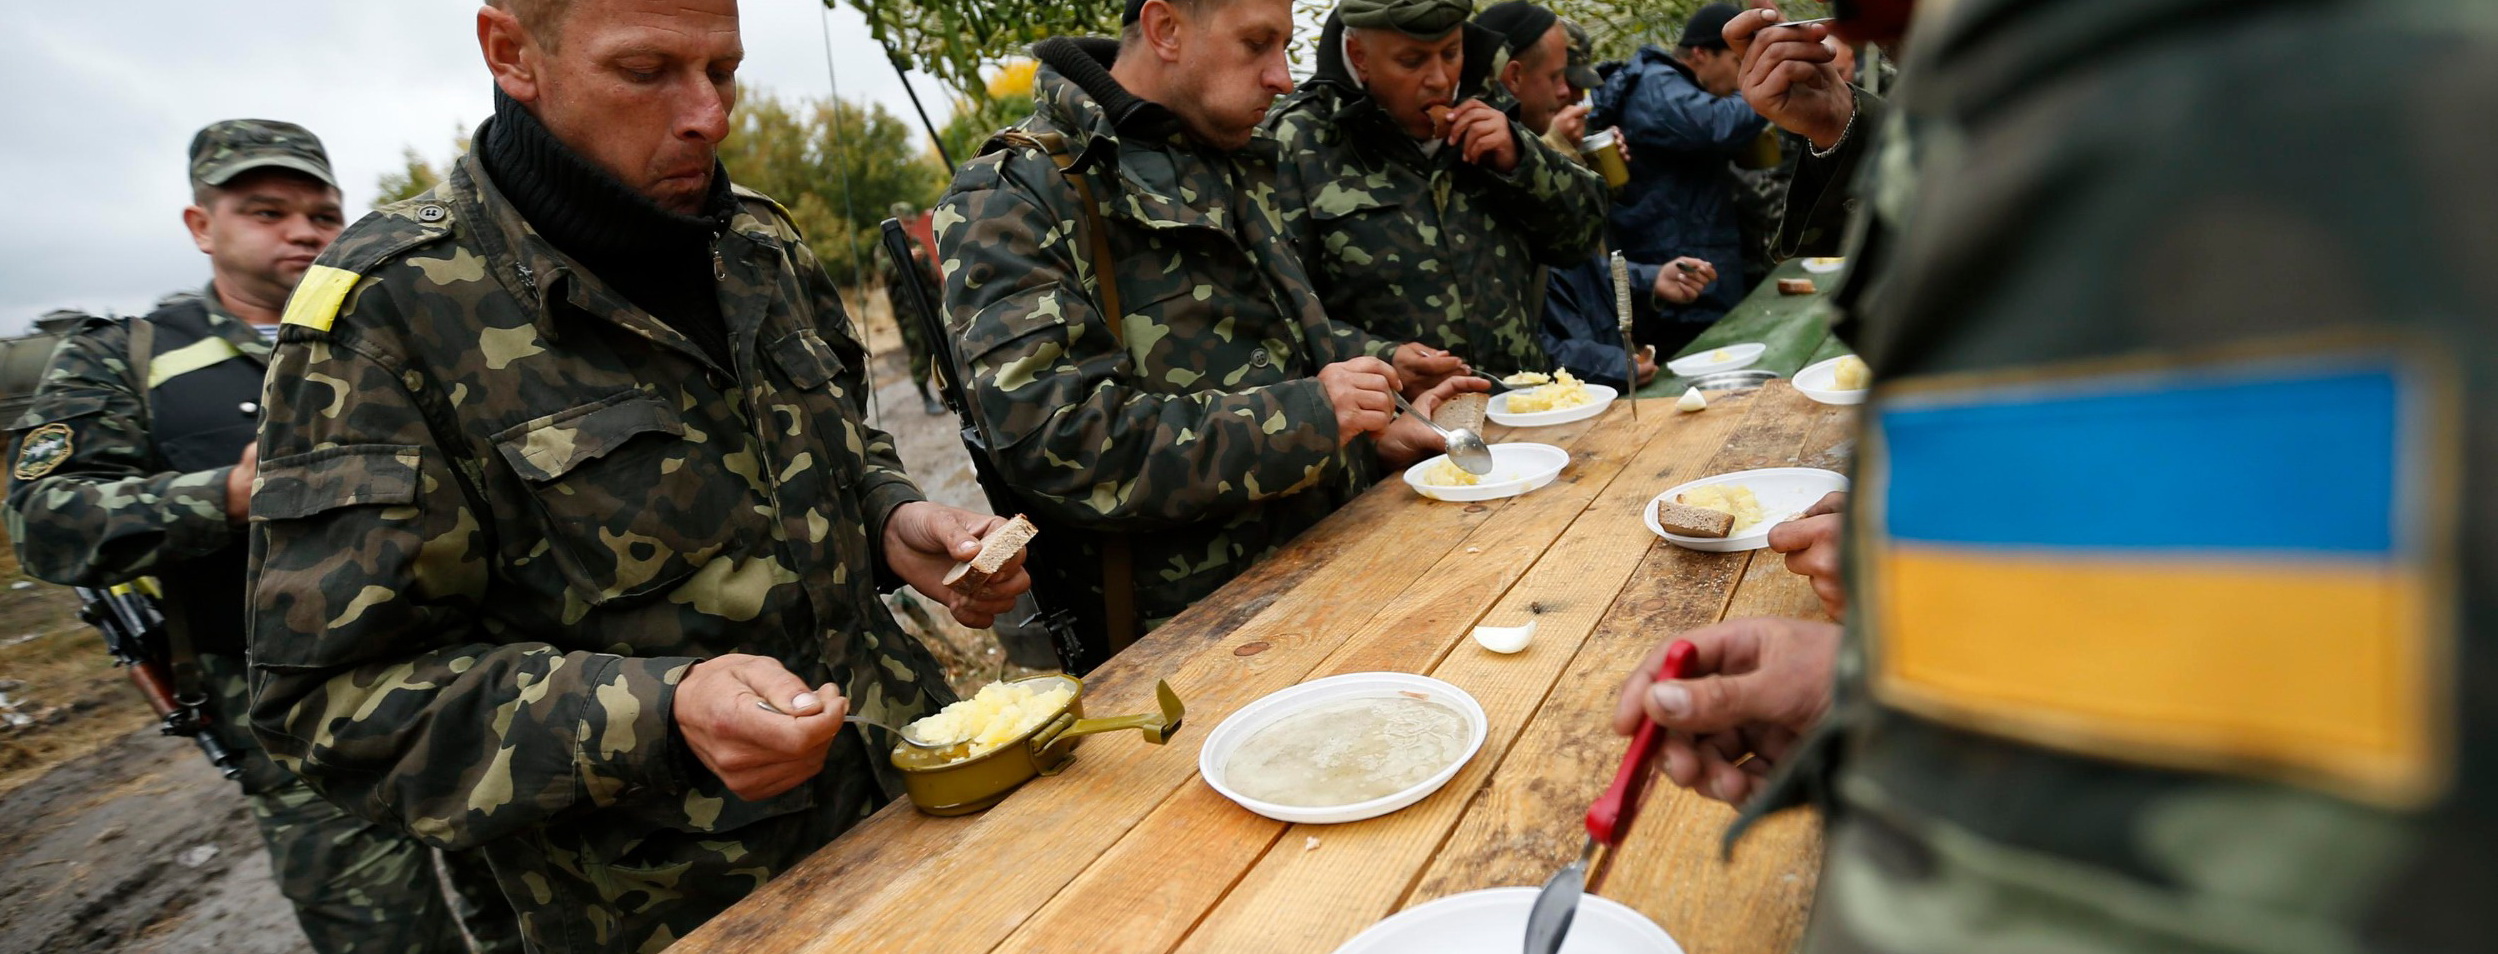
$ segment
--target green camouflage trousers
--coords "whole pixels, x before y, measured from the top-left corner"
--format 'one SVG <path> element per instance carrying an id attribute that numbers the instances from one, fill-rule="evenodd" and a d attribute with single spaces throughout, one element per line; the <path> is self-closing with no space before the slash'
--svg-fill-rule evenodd
<path id="1" fill-rule="evenodd" d="M 222 738 L 245 752 L 247 797 L 268 851 L 274 878 L 315 950 L 327 954 L 459 954 L 473 950 L 486 954 L 522 951 L 517 921 L 477 852 L 440 853 L 403 833 L 348 814 L 266 760 L 247 732 L 229 731 L 242 723 L 245 690 L 241 660 L 220 654 L 201 654 L 200 662 Z"/>

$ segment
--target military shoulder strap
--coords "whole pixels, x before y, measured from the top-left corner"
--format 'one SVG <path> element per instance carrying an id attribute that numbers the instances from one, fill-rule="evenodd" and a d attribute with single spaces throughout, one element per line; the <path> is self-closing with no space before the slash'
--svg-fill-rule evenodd
<path id="1" fill-rule="evenodd" d="M 149 398 L 149 383 L 152 370 L 156 325 L 142 316 L 126 319 L 128 357 L 126 362 L 130 372 L 130 383 L 139 403 L 142 426 L 153 420 Z"/>
<path id="2" fill-rule="evenodd" d="M 1065 135 L 1055 132 L 1033 133 L 1011 126 L 994 137 L 983 153 L 1008 145 L 1035 150 L 1047 156 L 1076 191 L 1081 208 L 1078 230 L 1083 231 L 1100 300 L 1100 312 L 1114 342 L 1124 349 L 1124 311 L 1116 280 L 1106 223 L 1102 218 L 1092 187 L 1083 171 L 1075 168 L 1077 157 L 1069 148 Z M 1134 642 L 1141 634 L 1134 592 L 1132 544 L 1122 533 L 1100 533 L 1096 539 L 1100 552 L 1107 644 L 1113 653 Z"/>
<path id="3" fill-rule="evenodd" d="M 992 149 L 999 143 L 1035 150 L 1048 156 L 1077 193 L 1081 208 L 1079 228 L 1085 235 L 1087 251 L 1093 262 L 1093 274 L 1101 299 L 1101 312 L 1114 340 L 1124 346 L 1124 313 L 1109 244 L 1107 226 L 1100 213 L 1092 187 L 1083 171 L 1074 168 L 1077 157 L 1070 149 L 1064 135 L 1056 132 L 1031 133 L 1011 126 L 992 138 Z"/>

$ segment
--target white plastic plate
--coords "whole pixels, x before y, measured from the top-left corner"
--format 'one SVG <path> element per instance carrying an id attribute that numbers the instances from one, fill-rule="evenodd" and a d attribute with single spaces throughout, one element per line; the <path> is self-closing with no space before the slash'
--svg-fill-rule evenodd
<path id="1" fill-rule="evenodd" d="M 1835 388 L 1835 369 L 1837 362 L 1848 356 L 1843 356 L 1813 364 L 1801 370 L 1790 380 L 1793 386 L 1810 399 L 1824 404 L 1841 405 L 1862 404 L 1871 389 L 1842 390 Z"/>
<path id="2" fill-rule="evenodd" d="M 1620 395 L 1617 390 L 1605 385 L 1585 384 L 1585 388 L 1593 399 L 1587 404 L 1555 410 L 1525 413 L 1512 413 L 1507 410 L 1508 400 L 1516 391 L 1505 392 L 1492 397 L 1487 406 L 1487 417 L 1494 423 L 1515 427 L 1531 427 L 1555 425 L 1587 419 L 1602 413 Z"/>
<path id="3" fill-rule="evenodd" d="M 1643 507 L 1644 522 L 1651 531 L 1667 541 L 1692 550 L 1707 552 L 1739 552 L 1765 547 L 1769 530 L 1779 523 L 1793 518 L 1831 492 L 1849 489 L 1847 477 L 1829 470 L 1810 468 L 1771 468 L 1737 472 L 1685 482 L 1653 497 Z M 1666 532 L 1657 520 L 1657 503 L 1696 487 L 1729 483 L 1741 484 L 1750 489 L 1761 506 L 1766 519 L 1744 531 L 1721 539 L 1685 536 Z"/>
<path id="4" fill-rule="evenodd" d="M 1678 376 L 1691 377 L 1748 367 L 1757 361 L 1766 351 L 1766 345 L 1759 343 L 1740 343 L 1721 347 L 1675 359 L 1667 363 L 1668 370 Z"/>
<path id="5" fill-rule="evenodd" d="M 1835 272 L 1845 267 L 1846 262 L 1845 258 L 1833 257 L 1826 258 L 1816 257 L 1808 257 L 1803 260 L 1802 265 L 1803 269 L 1809 273 L 1824 274 Z"/>
<path id="6" fill-rule="evenodd" d="M 1327 677 L 1279 690 L 1246 705 L 1218 724 L 1199 751 L 1200 775 L 1214 790 L 1254 813 L 1285 822 L 1323 824 L 1347 822 L 1379 816 L 1413 804 L 1445 785 L 1479 750 L 1488 732 L 1488 719 L 1478 702 L 1461 688 L 1431 677 L 1397 672 L 1365 672 Z M 1315 706 L 1356 699 L 1393 697 L 1408 692 L 1420 693 L 1459 712 L 1468 725 L 1469 739 L 1460 758 L 1415 786 L 1384 797 L 1342 806 L 1316 807 L 1278 805 L 1241 795 L 1227 784 L 1222 770 L 1235 750 L 1255 732 L 1282 719 Z"/>
<path id="7" fill-rule="evenodd" d="M 1527 920 L 1539 887 L 1506 887 L 1472 891 L 1445 897 L 1402 911 L 1372 926 L 1338 948 L 1334 954 L 1515 954 L 1523 947 Z M 1679 944 L 1649 918 L 1624 904 L 1591 894 L 1583 895 L 1559 954 L 1683 954 Z"/>
<path id="8" fill-rule="evenodd" d="M 1494 470 L 1477 484 L 1460 486 L 1438 486 L 1424 483 L 1423 478 L 1445 455 L 1436 456 L 1406 468 L 1404 479 L 1416 492 L 1430 499 L 1457 502 L 1468 502 L 1498 499 L 1524 494 L 1551 483 L 1569 461 L 1569 453 L 1551 445 L 1528 443 L 1502 443 L 1488 446 L 1494 461 Z"/>

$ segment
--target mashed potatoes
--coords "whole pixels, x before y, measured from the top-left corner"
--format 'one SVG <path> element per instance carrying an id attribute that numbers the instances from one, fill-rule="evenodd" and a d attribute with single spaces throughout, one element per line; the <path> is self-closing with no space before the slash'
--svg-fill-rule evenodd
<path id="1" fill-rule="evenodd" d="M 1761 507 L 1752 490 L 1741 485 L 1719 484 L 1699 487 L 1684 491 L 1677 497 L 1676 502 L 1688 506 L 1708 509 L 1731 515 L 1736 519 L 1728 534 L 1739 534 L 1763 521 L 1764 517 Z"/>
<path id="2" fill-rule="evenodd" d="M 1423 483 L 1430 486 L 1441 486 L 1448 487 L 1477 485 L 1482 481 L 1479 476 L 1466 471 L 1444 456 L 1435 464 L 1426 470 L 1423 476 Z"/>
<path id="3" fill-rule="evenodd" d="M 1523 371 L 1509 375 L 1501 379 L 1503 384 L 1513 388 L 1522 388 L 1538 386 L 1550 383 L 1553 379 L 1550 375 L 1540 372 Z"/>
<path id="4" fill-rule="evenodd" d="M 1862 390 L 1869 387 L 1871 378 L 1868 365 L 1860 358 L 1852 354 L 1841 358 L 1833 365 L 1834 389 L 1845 391 Z"/>
<path id="5" fill-rule="evenodd" d="M 1505 410 L 1513 415 L 1559 410 L 1587 405 L 1596 400 L 1585 385 L 1566 370 L 1556 371 L 1553 381 L 1530 390 L 1514 391 L 1509 394 Z"/>
<path id="6" fill-rule="evenodd" d="M 915 739 L 930 741 L 969 739 L 969 747 L 960 759 L 974 758 L 996 749 L 1038 728 L 1072 700 L 1075 688 L 1064 680 L 1052 678 L 1017 682 L 991 682 L 973 696 L 946 706 L 943 710 L 905 726 L 903 730 Z"/>

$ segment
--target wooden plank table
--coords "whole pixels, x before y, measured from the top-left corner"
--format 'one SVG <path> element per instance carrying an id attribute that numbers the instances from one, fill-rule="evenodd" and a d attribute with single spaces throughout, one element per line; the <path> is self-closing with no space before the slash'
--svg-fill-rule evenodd
<path id="1" fill-rule="evenodd" d="M 1830 332 L 1831 312 L 1826 299 L 1842 273 L 1813 274 L 1804 270 L 1801 257 L 1782 262 L 1736 306 L 1668 360 L 1701 353 L 1732 344 L 1758 342 L 1768 346 L 1762 356 L 1750 368 L 1771 370 L 1786 378 L 1816 361 L 1850 352 Z M 1662 374 L 1637 391 L 1644 397 L 1679 396 L 1690 383 L 1684 377 Z M 1776 288 L 1778 279 L 1807 278 L 1815 282 L 1817 292 L 1807 295 L 1785 295 Z"/>
<path id="2" fill-rule="evenodd" d="M 1327 952 L 1392 912 L 1445 895 L 1491 886 L 1538 885 L 1579 851 L 1584 810 L 1609 781 L 1626 745 L 1607 725 L 1622 677 L 1665 637 L 1733 615 L 1821 616 L 1811 589 L 1772 553 L 1699 554 L 1662 543 L 1639 520 L 1644 501 L 1671 485 L 1701 476 L 1763 466 L 1840 466 L 1852 442 L 1853 410 L 1813 404 L 1782 383 L 1718 396 L 1704 413 L 1675 414 L 1667 401 L 1642 401 L 1638 421 L 1621 402 L 1593 421 L 1491 436 L 1564 446 L 1572 461 L 1555 483 L 1522 497 L 1470 505 L 1425 500 L 1392 478 L 1087 677 L 1089 712 L 1147 711 L 1155 679 L 1167 679 L 1188 704 L 1188 726 L 1165 747 L 1120 734 L 1088 740 L 1066 773 L 1032 782 L 989 812 L 935 819 L 897 801 L 681 942 L 679 952 Z M 1376 819 L 1334 826 L 1285 825 L 1239 809 L 1196 777 L 1198 745 L 1223 718 L 1261 696 L 1315 677 L 1376 669 L 1430 674 L 1467 690 L 1484 706 L 1491 728 L 1484 746 L 1446 787 L 1415 805 Z M 1732 810 L 1659 783 L 1624 846 L 1599 861 L 1590 889 L 1648 913 L 1693 953 L 1786 951 L 1799 935 L 1819 866 L 1817 820 L 1799 811 L 1757 825 L 1727 862 L 1719 844 Z M 1471 626 L 1513 624 L 1538 620 L 1533 646 L 1513 656 L 1490 654 L 1470 642 Z"/>

